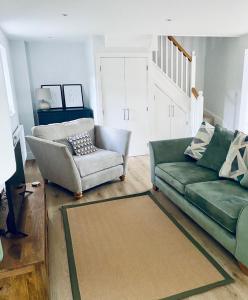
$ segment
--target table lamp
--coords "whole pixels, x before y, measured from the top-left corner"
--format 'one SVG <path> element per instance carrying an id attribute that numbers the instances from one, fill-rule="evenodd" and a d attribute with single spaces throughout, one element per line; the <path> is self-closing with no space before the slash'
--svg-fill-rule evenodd
<path id="1" fill-rule="evenodd" d="M 51 96 L 51 92 L 49 88 L 37 88 L 36 91 L 36 99 L 40 101 L 39 104 L 39 109 L 50 109 L 51 107 L 51 106 L 49 102 L 52 98 Z"/>
<path id="2" fill-rule="evenodd" d="M 14 150 L 12 134 L 10 115 L 5 84 L 2 69 L 1 62 L 0 65 L 0 101 L 1 105 L 0 114 L 0 159 L 0 189 L 3 189 L 6 181 L 15 173 L 16 169 L 16 164 Z M 3 252 L 1 243 L 0 239 L 0 262 L 3 258 Z"/>

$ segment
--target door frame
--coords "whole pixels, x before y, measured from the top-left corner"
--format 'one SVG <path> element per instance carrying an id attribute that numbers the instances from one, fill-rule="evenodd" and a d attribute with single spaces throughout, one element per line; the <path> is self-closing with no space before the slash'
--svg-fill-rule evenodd
<path id="1" fill-rule="evenodd" d="M 94 122 L 99 125 L 104 125 L 103 122 L 103 99 L 101 83 L 102 82 L 101 77 L 101 59 L 104 58 L 138 58 L 147 58 L 148 70 L 147 76 L 148 86 L 147 85 L 148 91 L 147 90 L 148 100 L 148 109 L 150 112 L 151 96 L 151 73 L 150 75 L 151 69 L 152 56 L 149 51 L 145 52 L 117 52 L 105 51 L 101 51 L 96 53 L 95 58 L 95 62 L 96 72 L 95 70 L 96 78 L 96 96 L 97 102 L 96 100 L 97 108 L 97 118 Z M 150 114 L 148 114 L 149 116 L 149 122 L 150 120 Z"/>

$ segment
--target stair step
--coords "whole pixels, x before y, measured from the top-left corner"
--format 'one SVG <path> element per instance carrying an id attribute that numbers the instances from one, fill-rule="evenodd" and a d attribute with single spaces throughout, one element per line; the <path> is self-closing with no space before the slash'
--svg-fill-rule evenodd
<path id="1" fill-rule="evenodd" d="M 215 121 L 214 117 L 206 113 L 204 113 L 203 118 L 203 120 L 207 122 L 212 125 L 215 125 Z"/>

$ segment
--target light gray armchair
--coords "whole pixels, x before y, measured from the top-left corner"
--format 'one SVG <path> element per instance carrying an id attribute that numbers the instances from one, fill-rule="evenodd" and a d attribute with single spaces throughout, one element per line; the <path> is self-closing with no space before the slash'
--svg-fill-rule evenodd
<path id="1" fill-rule="evenodd" d="M 114 129 L 101 126 L 94 126 L 94 119 L 78 119 L 73 121 L 46 125 L 36 126 L 32 129 L 33 136 L 27 136 L 26 139 L 36 159 L 42 175 L 45 180 L 53 182 L 73 192 L 75 199 L 81 199 L 83 191 L 98 185 L 118 178 L 123 181 L 125 178 L 127 163 L 127 157 L 130 139 L 130 131 L 119 129 Z M 66 137 L 79 133 L 85 132 L 89 132 L 96 146 L 99 150 L 91 154 L 80 156 L 73 155 L 71 148 L 66 146 Z"/>

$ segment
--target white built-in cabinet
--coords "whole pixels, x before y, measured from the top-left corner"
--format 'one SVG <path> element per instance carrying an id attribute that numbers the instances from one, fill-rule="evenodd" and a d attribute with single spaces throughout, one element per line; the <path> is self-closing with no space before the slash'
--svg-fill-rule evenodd
<path id="1" fill-rule="evenodd" d="M 134 57 L 106 56 L 108 57 L 99 56 L 99 76 L 98 80 L 99 86 L 99 100 L 101 120 L 100 123 L 113 128 L 127 129 L 132 132 L 130 146 L 129 155 L 133 156 L 138 155 L 143 155 L 148 153 L 148 144 L 149 140 L 159 140 L 184 137 L 189 136 L 189 112 L 186 105 L 178 105 L 183 103 L 181 93 L 179 90 L 165 84 L 163 89 L 158 85 L 155 84 L 148 69 L 148 64 L 149 58 L 138 56 Z M 166 89 L 169 89 L 169 94 L 166 93 Z M 186 107 L 185 111 L 182 107 Z"/>
<path id="2" fill-rule="evenodd" d="M 145 57 L 100 57 L 100 70 L 101 90 L 103 121 L 103 125 L 115 128 L 127 129 L 132 132 L 129 154 L 131 155 L 143 155 L 148 153 L 148 148 L 147 144 L 149 139 L 148 130 L 149 130 L 148 113 L 148 59 Z"/>
<path id="3" fill-rule="evenodd" d="M 153 108 L 152 131 L 152 140 L 159 140 L 175 138 L 180 138 L 188 136 L 188 114 L 180 107 L 163 91 L 155 85 L 153 87 Z"/>

